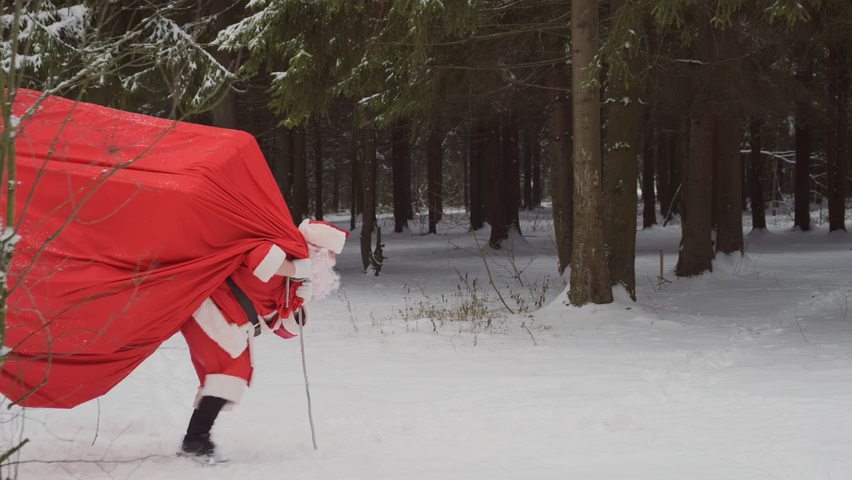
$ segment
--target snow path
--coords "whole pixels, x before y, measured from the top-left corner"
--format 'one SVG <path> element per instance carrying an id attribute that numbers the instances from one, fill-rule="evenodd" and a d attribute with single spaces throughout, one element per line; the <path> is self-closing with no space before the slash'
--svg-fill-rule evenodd
<path id="1" fill-rule="evenodd" d="M 381 276 L 361 275 L 356 242 L 350 242 L 339 261 L 345 284 L 340 296 L 315 305 L 305 338 L 319 452 L 311 447 L 298 341 L 260 338 L 256 380 L 242 406 L 221 416 L 213 435 L 234 464 L 204 468 L 173 456 L 189 416 L 196 381 L 182 337 L 171 339 L 123 383 L 99 401 L 68 411 L 26 411 L 25 435 L 32 440 L 19 457 L 24 462 L 63 459 L 63 463 L 22 463 L 18 478 L 53 479 L 424 479 L 852 479 L 852 315 L 845 314 L 852 287 L 852 237 L 821 232 L 761 234 L 749 237 L 746 260 L 719 259 L 713 273 L 651 289 L 659 267 L 658 249 L 665 249 L 667 276 L 671 280 L 680 233 L 675 227 L 639 232 L 637 265 L 638 303 L 619 298 L 614 305 L 576 309 L 560 305 L 564 281 L 555 272 L 552 239 L 528 218 L 513 258 L 528 286 L 549 282 L 548 305 L 532 315 L 499 315 L 495 295 L 481 282 L 477 291 L 488 298 L 492 322 L 434 322 L 419 317 L 419 301 L 450 305 L 475 277 L 487 282 L 482 259 L 470 253 L 477 243 L 462 231 L 439 237 L 385 234 L 387 262 Z M 518 285 L 506 255 L 490 256 L 492 273 L 505 294 L 529 291 Z M 21 422 L 20 415 L 2 430 L 6 445 Z M 467 284 L 457 272 L 469 273 Z"/>

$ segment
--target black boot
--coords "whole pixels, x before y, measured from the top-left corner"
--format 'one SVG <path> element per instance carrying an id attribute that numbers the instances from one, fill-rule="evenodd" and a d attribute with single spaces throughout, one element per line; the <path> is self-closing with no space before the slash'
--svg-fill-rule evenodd
<path id="1" fill-rule="evenodd" d="M 216 453 L 215 450 L 215 445 L 210 439 L 210 434 L 201 434 L 192 436 L 188 435 L 185 436 L 182 445 L 182 453 L 188 456 L 199 456 L 214 457 Z"/>
<path id="2" fill-rule="evenodd" d="M 203 396 L 191 417 L 182 445 L 182 453 L 187 456 L 204 457 L 208 457 L 212 459 L 216 457 L 215 445 L 210 439 L 210 432 L 215 421 L 219 413 L 227 402 L 225 399 L 209 396 Z"/>

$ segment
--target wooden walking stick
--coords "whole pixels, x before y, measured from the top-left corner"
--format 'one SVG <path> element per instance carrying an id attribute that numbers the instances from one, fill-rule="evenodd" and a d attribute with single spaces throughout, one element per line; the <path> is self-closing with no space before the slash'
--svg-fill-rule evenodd
<path id="1" fill-rule="evenodd" d="M 302 364 L 307 398 L 309 422 L 310 423 L 312 440 L 314 450 L 318 449 L 316 441 L 315 430 L 312 415 L 312 407 L 308 376 L 306 368 L 305 351 L 303 331 L 302 326 L 304 319 L 304 313 L 303 308 L 298 310 L 298 317 L 297 321 L 299 328 L 299 336 L 300 340 Z"/>
<path id="2" fill-rule="evenodd" d="M 296 312 L 291 313 L 297 316 L 297 322 L 299 330 L 299 334 L 303 372 L 307 397 L 309 422 L 310 424 L 312 441 L 314 450 L 318 449 L 315 432 L 314 424 L 312 416 L 312 406 L 309 385 L 309 381 L 306 368 L 306 362 L 304 341 L 303 328 L 304 317 L 303 308 L 301 308 Z M 290 277 L 287 277 L 286 282 L 286 287 L 287 295 L 285 303 L 289 306 Z"/>

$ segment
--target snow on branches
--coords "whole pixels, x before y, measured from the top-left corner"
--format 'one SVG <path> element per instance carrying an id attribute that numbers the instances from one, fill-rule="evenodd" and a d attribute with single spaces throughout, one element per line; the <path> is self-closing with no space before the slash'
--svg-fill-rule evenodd
<path id="1" fill-rule="evenodd" d="M 188 0 L 168 2 L 132 2 L 133 9 L 118 2 L 90 1 L 58 8 L 53 0 L 45 0 L 38 2 L 24 2 L 20 10 L 6 1 L 0 10 L 0 67 L 6 75 L 18 71 L 18 86 L 59 93 L 72 89 L 119 85 L 128 93 L 143 91 L 168 99 L 182 108 L 198 109 L 212 102 L 224 86 L 235 79 L 235 75 L 212 54 L 203 40 L 212 21 L 219 12 L 203 11 Z"/>

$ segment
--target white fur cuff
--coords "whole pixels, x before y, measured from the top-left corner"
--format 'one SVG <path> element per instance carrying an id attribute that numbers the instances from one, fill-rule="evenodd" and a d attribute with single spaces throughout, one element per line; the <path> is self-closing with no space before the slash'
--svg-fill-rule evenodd
<path id="1" fill-rule="evenodd" d="M 310 279 L 312 271 L 312 263 L 310 257 L 305 259 L 297 259 L 292 261 L 294 268 L 294 273 L 291 278 L 298 279 Z"/>
<path id="2" fill-rule="evenodd" d="M 193 314 L 193 318 L 205 334 L 224 350 L 232 358 L 238 358 L 248 346 L 248 339 L 251 333 L 245 329 L 235 324 L 229 323 L 222 313 L 212 300 L 208 298 L 202 304 Z"/>
<path id="3" fill-rule="evenodd" d="M 205 377 L 203 386 L 200 392 L 201 396 L 212 396 L 224 399 L 235 404 L 238 404 L 248 387 L 246 380 L 235 376 L 220 374 L 210 374 Z"/>
<path id="4" fill-rule="evenodd" d="M 254 275 L 263 282 L 268 282 L 281 266 L 286 259 L 286 253 L 279 247 L 273 244 L 268 253 L 253 272 Z"/>

